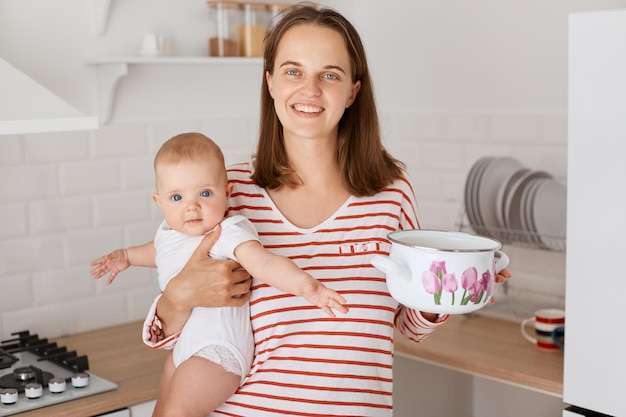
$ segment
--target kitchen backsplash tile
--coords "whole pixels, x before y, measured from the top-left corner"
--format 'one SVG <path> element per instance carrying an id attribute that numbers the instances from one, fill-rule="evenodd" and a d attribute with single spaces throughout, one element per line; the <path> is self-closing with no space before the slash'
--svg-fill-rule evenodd
<path id="1" fill-rule="evenodd" d="M 73 162 L 61 165 L 60 170 L 60 185 L 62 196 L 72 195 L 97 193 L 118 190 L 120 182 L 120 172 L 119 163 L 115 160 L 97 160 L 95 161 L 89 161 Z"/>
<path id="2" fill-rule="evenodd" d="M 29 134 L 24 135 L 25 152 L 27 157 L 27 161 L 31 163 L 39 163 L 61 161 L 66 162 L 72 160 L 86 160 L 89 156 L 89 133 L 84 131 L 76 131 L 72 132 L 60 132 Z"/>
<path id="3" fill-rule="evenodd" d="M 64 268 L 62 241 L 62 235 L 53 235 L 22 237 L 15 239 L 7 239 L 0 241 L 0 271 L 3 276 L 26 273 L 28 274 L 38 271 L 49 269 L 59 269 Z M 11 294 L 12 288 L 2 288 L 3 292 L 6 291 Z"/>
<path id="4" fill-rule="evenodd" d="M 108 293 L 106 294 L 101 294 L 97 297 L 89 298 L 83 298 L 70 302 L 67 310 L 72 312 L 68 318 L 72 321 L 73 329 L 69 329 L 69 333 L 83 332 L 91 329 L 109 326 L 124 323 L 128 321 L 128 315 L 127 296 L 123 293 Z"/>
<path id="5" fill-rule="evenodd" d="M 84 229 L 89 227 L 93 222 L 93 211 L 91 198 L 87 196 L 77 196 L 79 197 L 56 198 L 45 200 L 33 200 L 28 203 L 28 216 L 30 227 L 30 233 L 33 235 L 40 235 L 48 233 L 58 233 L 65 232 L 69 230 Z"/>
<path id="6" fill-rule="evenodd" d="M 2 135 L 0 142 L 0 166 L 8 166 L 24 162 L 23 142 L 20 135 Z"/>
<path id="7" fill-rule="evenodd" d="M 11 332 L 27 329 L 34 333 L 44 334 L 48 337 L 62 336 L 94 329 L 123 323 L 127 321 L 127 315 L 126 294 L 117 293 L 77 299 L 57 304 L 18 310 L 3 313 L 2 318 L 4 337 L 8 337 Z"/>
<path id="8" fill-rule="evenodd" d="M 32 281 L 30 274 L 21 274 L 9 275 L 3 274 L 0 277 L 0 288 L 7 289 L 0 292 L 0 314 L 7 312 L 28 308 L 34 305 Z"/>
<path id="9" fill-rule="evenodd" d="M 542 139 L 544 144 L 554 144 L 558 146 L 567 143 L 567 136 L 568 132 L 567 127 L 567 115 L 558 113 L 553 114 L 548 114 L 544 115 L 543 126 L 543 135 Z"/>
<path id="10" fill-rule="evenodd" d="M 538 143 L 542 137 L 543 125 L 543 116 L 540 114 L 495 114 L 490 117 L 489 130 L 489 135 L 491 139 L 498 142 L 513 143 Z"/>
<path id="11" fill-rule="evenodd" d="M 65 266 L 86 266 L 94 259 L 122 246 L 122 236 L 121 227 L 117 226 L 110 229 L 94 229 L 92 228 L 84 230 L 68 232 L 63 234 L 63 250 L 66 261 Z M 94 245 L 100 246 L 102 241 L 107 241 L 114 240 L 115 244 L 109 245 L 102 250 L 95 252 L 93 250 Z"/>
<path id="12" fill-rule="evenodd" d="M 27 204 L 23 202 L 16 203 L 0 204 L 0 219 L 11 219 L 11 222 L 4 222 L 3 227 L 0 227 L 0 240 L 13 237 L 25 236 L 28 232 Z"/>
<path id="13" fill-rule="evenodd" d="M 117 225 L 144 221 L 148 212 L 150 204 L 154 204 L 151 198 L 152 192 L 144 190 L 113 193 L 109 193 L 98 195 L 93 198 L 94 222 L 94 226 L 104 226 Z"/>
<path id="14" fill-rule="evenodd" d="M 70 267 L 59 270 L 50 270 L 35 272 L 32 275 L 32 281 L 33 301 L 35 306 L 55 305 L 61 303 L 70 302 L 77 299 L 93 297 L 96 295 L 96 283 L 92 280 L 86 279 L 85 272 L 86 267 Z"/>
<path id="15" fill-rule="evenodd" d="M 121 155 L 127 156 L 136 155 L 145 155 L 149 148 L 144 124 L 132 123 L 134 124 L 126 124 L 109 126 L 105 129 L 100 129 L 92 133 L 93 137 L 93 157 L 97 159 L 105 157 L 118 157 Z"/>
<path id="16" fill-rule="evenodd" d="M 150 155 L 146 155 L 135 157 L 124 158 L 120 160 L 120 168 L 121 190 L 133 190 L 137 189 L 146 190 L 146 189 L 154 191 L 155 184 L 155 180 L 153 172 L 153 152 Z"/>
<path id="17" fill-rule="evenodd" d="M 0 204 L 7 203 L 14 203 L 17 201 L 27 201 L 32 199 L 51 198 L 57 197 L 60 192 L 58 177 L 58 166 L 52 164 L 36 165 L 24 164 L 26 165 L 0 166 L 0 200 Z"/>
<path id="18" fill-rule="evenodd" d="M 126 297 L 127 319 L 129 321 L 145 319 L 146 314 L 150 306 L 155 298 L 159 293 L 158 285 L 156 279 L 156 275 L 154 275 L 152 284 L 146 287 L 130 289 L 125 293 Z"/>
<path id="19" fill-rule="evenodd" d="M 123 231 L 123 236 L 124 246 L 137 245 L 144 243 L 153 239 L 156 231 L 162 220 L 160 209 L 157 208 L 156 204 L 152 204 L 157 212 L 158 210 L 158 217 L 153 216 L 149 219 L 146 218 L 144 222 L 124 226 Z"/>
<path id="20" fill-rule="evenodd" d="M 116 248 L 140 244 L 152 239 L 161 218 L 161 212 L 151 199 L 154 188 L 152 159 L 159 146 L 172 135 L 187 131 L 203 131 L 219 143 L 229 164 L 247 158 L 253 153 L 256 137 L 257 115 L 235 117 L 154 121 L 141 120 L 112 123 L 88 134 L 88 140 L 79 143 L 80 134 L 49 136 L 52 144 L 45 143 L 46 134 L 18 138 L 8 137 L 0 141 L 0 213 L 6 224 L 0 232 L 0 336 L 6 337 L 10 331 L 29 328 L 51 337 L 143 318 L 153 298 L 158 292 L 155 272 L 148 268 L 136 268 L 122 273 L 110 287 L 103 280 L 95 281 L 89 274 L 89 261 Z M 532 169 L 544 169 L 564 180 L 566 171 L 566 116 L 559 114 L 519 114 L 398 111 L 380 113 L 385 143 L 391 153 L 404 161 L 413 180 L 423 227 L 457 230 L 463 215 L 462 198 L 467 173 L 477 159 L 486 155 L 512 155 Z M 512 259 L 511 268 L 515 277 L 497 303 L 502 310 L 511 302 L 518 303 L 507 311 L 539 303 L 560 304 L 564 293 L 564 254 L 514 246 L 506 249 Z M 67 157 L 57 148 L 68 149 Z"/>
<path id="21" fill-rule="evenodd" d="M 478 140 L 482 140 L 487 136 L 489 117 L 483 114 L 465 115 L 467 114 L 452 114 L 442 116 L 442 137 L 451 140 L 458 140 L 470 142 Z"/>
<path id="22" fill-rule="evenodd" d="M 6 312 L 2 314 L 1 319 L 4 339 L 9 338 L 11 333 L 27 329 L 33 333 L 37 333 L 51 337 L 56 337 L 69 334 L 70 323 L 67 322 L 65 311 L 67 310 L 58 304 L 53 306 L 33 307 L 18 309 Z M 72 314 L 79 314 L 77 311 Z"/>

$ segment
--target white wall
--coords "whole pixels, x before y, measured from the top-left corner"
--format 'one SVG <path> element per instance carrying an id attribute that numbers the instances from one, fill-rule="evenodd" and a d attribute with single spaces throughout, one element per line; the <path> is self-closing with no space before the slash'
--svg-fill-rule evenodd
<path id="1" fill-rule="evenodd" d="M 114 248 L 150 240 L 160 216 L 149 197 L 153 188 L 151 160 L 159 145 L 171 135 L 187 130 L 200 130 L 215 138 L 224 149 L 231 162 L 252 153 L 257 128 L 260 64 L 132 66 L 118 87 L 112 121 L 98 131 L 0 136 L 0 337 L 6 338 L 13 331 L 28 328 L 50 337 L 141 319 L 157 290 L 153 272 L 142 268 L 124 274 L 110 287 L 90 279 L 88 261 Z M 328 1 L 351 18 L 363 36 L 375 82 L 386 142 L 393 153 L 407 163 L 414 180 L 424 227 L 456 229 L 465 177 L 472 164 L 482 155 L 511 155 L 532 169 L 544 169 L 566 181 L 567 14 L 571 11 L 626 7 L 626 0 L 495 0 L 459 1 L 399 0 L 382 3 L 374 0 Z M 176 51 L 184 55 L 203 55 L 208 23 L 204 0 L 113 0 L 104 36 L 94 36 L 91 22 L 95 0 L 0 0 L 0 56 L 36 79 L 87 114 L 97 113 L 96 67 L 83 64 L 86 57 L 135 54 L 146 31 L 169 35 Z M 514 277 L 506 294 L 499 292 L 496 304 L 484 312 L 518 320 L 539 305 L 563 305 L 565 254 L 507 245 Z"/>

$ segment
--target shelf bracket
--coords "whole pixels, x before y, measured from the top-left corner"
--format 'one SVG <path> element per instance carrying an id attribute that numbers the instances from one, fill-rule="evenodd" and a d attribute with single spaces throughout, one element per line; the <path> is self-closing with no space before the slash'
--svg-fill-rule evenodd
<path id="1" fill-rule="evenodd" d="M 112 0 L 91 0 L 92 8 L 92 22 L 93 30 L 95 35 L 100 36 L 105 33 L 107 24 L 110 6 Z"/>
<path id="2" fill-rule="evenodd" d="M 110 120 L 113 110 L 113 106 L 117 87 L 121 78 L 128 73 L 128 63 L 108 63 L 106 64 L 99 64 L 97 69 L 98 85 L 98 96 L 100 119 L 102 125 L 106 124 Z"/>

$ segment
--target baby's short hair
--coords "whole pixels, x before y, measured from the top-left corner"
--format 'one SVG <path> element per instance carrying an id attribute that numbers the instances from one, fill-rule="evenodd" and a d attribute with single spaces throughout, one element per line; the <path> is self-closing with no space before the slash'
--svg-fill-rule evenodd
<path id="1" fill-rule="evenodd" d="M 224 157 L 222 151 L 216 143 L 204 134 L 197 132 L 189 132 L 177 135 L 171 138 L 163 144 L 157 153 L 154 160 L 154 169 L 161 163 L 168 164 L 176 164 L 185 161 L 214 161 L 214 158 L 218 158 L 219 162 L 224 165 Z"/>

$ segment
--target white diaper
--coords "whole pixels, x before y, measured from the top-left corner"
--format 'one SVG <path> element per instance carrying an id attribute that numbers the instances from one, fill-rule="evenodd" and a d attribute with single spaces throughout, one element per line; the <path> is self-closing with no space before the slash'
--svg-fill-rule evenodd
<path id="1" fill-rule="evenodd" d="M 250 320 L 249 304 L 247 303 L 243 306 L 237 307 L 203 308 L 194 308 L 181 333 L 174 347 L 173 354 L 174 365 L 178 367 L 182 362 L 193 356 L 203 357 L 222 366 L 226 370 L 241 376 L 242 383 L 251 368 L 254 352 L 254 340 Z"/>

